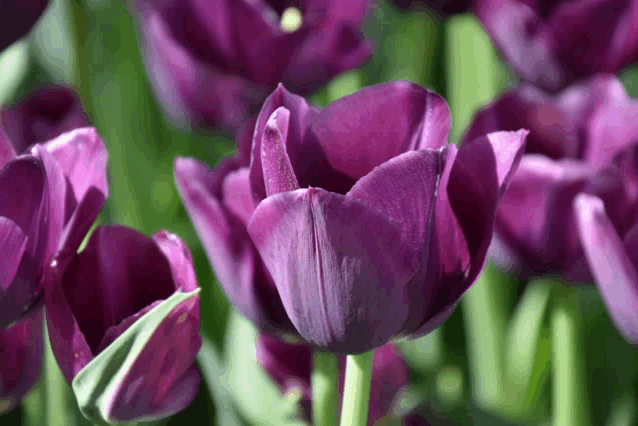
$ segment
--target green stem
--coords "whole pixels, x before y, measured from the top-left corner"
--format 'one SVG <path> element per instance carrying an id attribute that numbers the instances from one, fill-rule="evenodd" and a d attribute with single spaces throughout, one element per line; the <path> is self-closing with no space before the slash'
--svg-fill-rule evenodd
<path id="1" fill-rule="evenodd" d="M 589 402 L 584 391 L 586 384 L 584 375 L 585 371 L 582 358 L 582 341 L 580 333 L 580 315 L 576 301 L 577 295 L 576 291 L 572 289 L 557 288 L 551 315 L 552 373 L 552 405 L 554 426 L 584 426 L 589 424 L 590 413 Z"/>
<path id="2" fill-rule="evenodd" d="M 372 372 L 373 351 L 357 355 L 347 355 L 346 370 L 342 408 L 340 426 L 363 426 L 367 425 L 368 410 Z"/>
<path id="3" fill-rule="evenodd" d="M 72 33 L 75 45 L 74 48 L 76 67 L 74 79 L 74 83 L 79 92 L 83 106 L 92 121 L 94 120 L 94 112 L 93 108 L 90 81 L 91 71 L 89 62 L 90 48 L 88 43 L 89 39 L 89 14 L 84 0 L 70 0 L 69 3 L 70 8 Z"/>
<path id="4" fill-rule="evenodd" d="M 338 386 L 337 379 L 338 369 L 337 356 L 331 353 L 318 351 L 312 353 L 312 372 L 311 376 L 312 394 L 312 417 L 313 425 L 318 426 L 331 426 L 336 424 L 338 409 Z"/>

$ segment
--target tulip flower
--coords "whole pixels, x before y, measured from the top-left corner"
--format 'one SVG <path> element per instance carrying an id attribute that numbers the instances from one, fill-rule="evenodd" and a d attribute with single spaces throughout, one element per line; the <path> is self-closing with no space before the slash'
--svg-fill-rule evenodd
<path id="1" fill-rule="evenodd" d="M 636 161 L 638 153 L 638 127 L 633 123 L 634 143 L 615 157 L 610 166 L 598 175 L 592 191 L 579 194 L 574 200 L 575 216 L 584 252 L 596 284 L 608 311 L 619 331 L 628 342 L 634 345 L 638 344 L 638 259 L 636 252 L 638 237 L 638 191 L 638 165 Z"/>
<path id="2" fill-rule="evenodd" d="M 574 219 L 573 202 L 575 196 L 582 191 L 592 191 L 593 181 L 598 171 L 608 166 L 614 155 L 633 141 L 632 130 L 632 119 L 638 112 L 638 103 L 630 99 L 620 82 L 612 76 L 598 76 L 587 81 L 573 85 L 556 96 L 548 95 L 528 84 L 507 93 L 490 105 L 477 113 L 465 136 L 469 141 L 478 135 L 498 129 L 512 130 L 521 127 L 530 129 L 525 154 L 498 209 L 491 258 L 502 268 L 523 277 L 551 274 L 561 275 L 565 280 L 586 282 L 592 279 L 581 247 Z"/>
<path id="3" fill-rule="evenodd" d="M 48 5 L 48 0 L 8 0 L 2 1 L 2 14 L 0 14 L 0 52 L 19 39 L 28 34 L 36 22 L 40 17 Z"/>
<path id="4" fill-rule="evenodd" d="M 14 107 L 0 111 L 0 119 L 1 125 L 11 140 L 16 151 L 20 153 L 25 152 L 32 144 L 43 143 L 56 137 L 63 133 L 89 125 L 78 95 L 72 90 L 64 86 L 51 85 L 30 93 L 24 101 Z"/>
<path id="5" fill-rule="evenodd" d="M 526 131 L 493 133 L 464 144 L 461 148 L 446 144 L 450 126 L 449 110 L 444 100 L 434 93 L 408 82 L 392 82 L 368 87 L 317 110 L 281 86 L 266 100 L 256 121 L 250 165 L 228 173 L 220 169 L 212 171 L 192 159 L 178 159 L 174 165 L 178 189 L 222 285 L 240 311 L 251 319 L 250 307 L 257 306 L 256 312 L 272 312 L 275 307 L 268 305 L 275 293 L 268 283 L 254 280 L 257 265 L 264 264 L 289 319 L 303 340 L 316 348 L 343 354 L 365 353 L 399 336 L 418 337 L 435 329 L 450 315 L 464 292 L 470 287 L 482 269 L 491 238 L 496 207 L 522 155 Z M 245 225 L 250 239 L 231 237 L 243 233 Z M 240 150 L 246 144 L 238 140 Z"/>
<path id="6" fill-rule="evenodd" d="M 356 0 L 347 2 L 317 1 L 216 0 L 206 3 L 189 0 L 131 0 L 131 6 L 138 18 L 144 57 L 152 85 L 160 102 L 173 121 L 180 124 L 200 124 L 223 127 L 234 130 L 242 126 L 248 117 L 256 113 L 266 97 L 281 80 L 294 90 L 304 93 L 312 92 L 338 74 L 360 66 L 370 57 L 372 48 L 359 29 L 366 14 L 369 0 Z"/>
<path id="7" fill-rule="evenodd" d="M 72 386 L 83 414 L 97 424 L 152 420 L 169 416 L 188 406 L 198 391 L 199 373 L 193 362 L 201 344 L 199 333 L 199 294 L 190 253 L 182 241 L 174 235 L 161 230 L 150 239 L 129 228 L 118 226 L 102 226 L 97 228 L 83 251 L 73 256 L 68 265 L 47 288 L 46 297 L 47 323 L 53 352 L 64 376 Z"/>
<path id="8" fill-rule="evenodd" d="M 29 152 L 16 157 L 14 146 L 5 133 L 0 131 L 0 238 L 4 243 L 0 281 L 0 328 L 4 328 L 14 321 L 38 308 L 43 300 L 42 291 L 49 276 L 52 262 L 62 269 L 68 255 L 76 251 L 98 214 L 108 193 L 106 178 L 106 152 L 102 141 L 93 128 L 83 128 L 62 134 L 53 140 L 33 146 Z"/>
<path id="9" fill-rule="evenodd" d="M 294 394 L 299 395 L 304 419 L 310 422 L 311 386 L 311 348 L 306 345 L 291 344 L 261 333 L 256 340 L 256 347 L 257 361 L 279 388 L 283 394 Z M 402 386 L 407 385 L 407 368 L 397 348 L 391 343 L 376 350 L 374 354 L 369 414 L 367 424 L 371 426 L 384 417 L 389 416 L 393 403 Z M 339 393 L 343 393 L 343 380 L 345 372 L 345 357 L 339 357 Z"/>
<path id="10" fill-rule="evenodd" d="M 498 0 L 475 0 L 473 4 L 475 12 L 495 44 L 507 61 L 523 79 L 553 91 L 557 91 L 574 81 L 599 73 L 615 73 L 638 59 L 638 2 L 634 0 L 603 0 L 599 1 L 579 0 L 566 2 L 546 1 Z"/>
<path id="11" fill-rule="evenodd" d="M 0 331 L 0 414 L 8 411 L 15 407 L 27 393 L 39 380 L 42 368 L 43 342 L 43 328 L 42 311 L 40 310 L 33 315 L 24 319 L 10 327 Z"/>

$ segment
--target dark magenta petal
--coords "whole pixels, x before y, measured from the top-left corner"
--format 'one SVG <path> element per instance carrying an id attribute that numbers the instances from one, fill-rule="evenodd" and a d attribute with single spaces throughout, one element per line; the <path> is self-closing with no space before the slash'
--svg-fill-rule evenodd
<path id="1" fill-rule="evenodd" d="M 88 120 L 83 110 L 78 95 L 68 87 L 52 85 L 31 93 L 25 101 L 13 108 L 3 111 L 0 115 L 4 128 L 11 139 L 17 152 L 22 153 L 26 151 L 28 147 L 36 143 L 43 143 L 52 139 L 65 132 L 88 125 Z"/>
<path id="2" fill-rule="evenodd" d="M 638 344 L 638 319 L 635 314 L 638 310 L 638 272 L 627 250 L 628 248 L 635 249 L 636 243 L 636 232 L 629 234 L 630 240 L 624 244 L 605 212 L 604 204 L 598 197 L 582 194 L 575 199 L 576 220 L 586 256 L 597 286 L 613 321 L 625 339 L 632 344 Z"/>
<path id="3" fill-rule="evenodd" d="M 496 245 L 491 258 L 503 268 L 512 272 L 522 272 L 526 275 L 533 273 L 545 273 L 550 272 L 571 275 L 577 271 L 571 271 L 581 262 L 582 252 L 579 246 L 573 215 L 572 201 L 577 194 L 584 189 L 592 174 L 589 166 L 573 160 L 554 161 L 541 155 L 528 155 L 523 159 L 519 168 L 501 202 L 496 219 L 496 230 L 499 242 L 510 252 L 512 257 L 500 251 Z"/>
<path id="4" fill-rule="evenodd" d="M 254 209 L 253 204 L 252 195 L 250 189 L 249 172 L 249 168 L 242 168 L 227 174 L 224 180 L 222 189 L 223 195 L 222 203 L 229 211 L 240 219 L 242 223 L 246 226 Z"/>
<path id="5" fill-rule="evenodd" d="M 16 157 L 16 153 L 11 141 L 6 133 L 0 127 L 0 168 L 4 166 L 7 162 Z"/>
<path id="6" fill-rule="evenodd" d="M 368 87 L 333 102 L 325 108 L 313 119 L 309 137 L 314 137 L 322 148 L 332 168 L 357 180 L 367 174 L 375 167 L 404 152 L 417 149 L 428 148 L 437 149 L 446 144 L 450 126 L 450 114 L 445 100 L 438 95 L 415 84 L 406 82 L 389 82 Z"/>
<path id="7" fill-rule="evenodd" d="M 304 144 L 304 135 L 311 121 L 317 114 L 317 110 L 307 104 L 303 98 L 288 91 L 280 84 L 277 88 L 265 101 L 256 121 L 252 145 L 252 150 L 250 166 L 250 183 L 255 205 L 266 197 L 266 193 L 261 154 L 262 150 L 261 145 L 263 140 L 266 124 L 277 108 L 283 107 L 291 113 L 287 126 L 280 127 L 293 170 L 298 171 L 306 171 L 310 162 L 309 157 L 319 163 L 323 156 L 319 146 Z M 297 178 L 301 180 L 298 173 Z"/>
<path id="8" fill-rule="evenodd" d="M 36 264 L 39 273 L 44 266 L 48 235 L 47 220 L 49 204 L 46 174 L 45 168 L 40 159 L 30 155 L 23 155 L 7 163 L 0 171 L 0 217 L 5 217 L 16 223 L 28 238 L 26 250 Z"/>
<path id="9" fill-rule="evenodd" d="M 163 418 L 174 414 L 189 406 L 199 389 L 199 373 L 194 365 L 196 355 L 201 346 L 201 338 L 199 334 L 199 297 L 193 297 L 182 302 L 165 317 L 128 370 L 109 403 L 110 418 L 121 423 L 134 420 Z"/>
<path id="10" fill-rule="evenodd" d="M 485 264 L 487 252 L 492 238 L 495 216 L 500 200 L 521 160 L 525 145 L 526 129 L 516 132 L 494 132 L 464 145 L 457 151 L 449 148 L 437 196 L 436 219 L 436 231 L 433 235 L 430 250 L 429 269 L 425 281 L 432 287 L 427 318 L 431 321 L 429 325 L 424 321 L 420 326 L 421 332 L 444 320 L 451 312 L 452 307 L 474 282 Z"/>
<path id="11" fill-rule="evenodd" d="M 19 403 L 28 392 L 38 381 L 41 374 L 43 361 L 42 357 L 43 351 L 43 329 L 42 310 L 35 314 L 20 321 L 9 328 L 0 329 L 0 399 L 3 403 L 3 412 L 9 410 Z"/>
<path id="12" fill-rule="evenodd" d="M 48 0 L 30 0 L 28 1 L 6 0 L 2 2 L 2 13 L 0 16 L 0 52 L 29 33 L 31 29 L 42 14 L 48 5 Z"/>
<path id="13" fill-rule="evenodd" d="M 153 235 L 153 240 L 168 260 L 173 275 L 173 279 L 177 290 L 184 292 L 191 292 L 197 290 L 197 284 L 191 254 L 185 243 L 176 235 L 163 230 Z"/>
<path id="14" fill-rule="evenodd" d="M 77 323 L 94 355 L 108 328 L 118 323 L 156 301 L 168 298 L 177 288 L 173 278 L 169 261 L 154 241 L 131 229 L 119 226 L 100 226 L 92 235 L 85 249 L 74 258 L 68 266 L 61 279 L 61 284 L 70 308 Z"/>
<path id="15" fill-rule="evenodd" d="M 37 278 L 33 266 L 33 262 L 30 256 L 25 253 L 28 239 L 17 224 L 5 217 L 0 217 L 0 242 L 3 252 L 0 262 L 0 314 L 0 330 L 16 321 L 30 304 L 35 294 L 37 287 Z"/>
<path id="16" fill-rule="evenodd" d="M 222 191 L 223 174 L 231 178 L 230 173 L 238 169 L 227 163 L 223 163 L 213 171 L 203 164 L 195 160 L 186 158 L 177 158 L 174 167 L 175 179 L 179 193 L 197 232 L 220 284 L 232 302 L 240 312 L 260 327 L 273 331 L 294 332 L 294 327 L 288 318 L 271 277 L 266 271 L 240 217 L 236 216 L 222 204 L 221 200 L 228 197 Z"/>
<path id="17" fill-rule="evenodd" d="M 277 194 L 267 198 L 256 209 L 248 226 L 249 233 L 274 280 L 287 312 L 298 331 L 311 344 L 339 353 L 361 353 L 382 345 L 391 339 L 403 325 L 408 314 L 405 285 L 419 267 L 416 254 L 402 239 L 400 227 L 385 214 L 356 200 L 315 188 Z"/>

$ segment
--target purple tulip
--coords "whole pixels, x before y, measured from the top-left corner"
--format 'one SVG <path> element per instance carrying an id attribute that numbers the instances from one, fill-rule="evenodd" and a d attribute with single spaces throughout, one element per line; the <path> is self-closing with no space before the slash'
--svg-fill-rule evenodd
<path id="1" fill-rule="evenodd" d="M 84 128 L 65 133 L 46 143 L 33 146 L 30 152 L 16 157 L 14 147 L 6 134 L 0 131 L 0 234 L 0 240 L 4 242 L 0 280 L 0 329 L 5 327 L 21 317 L 38 308 L 43 300 L 42 290 L 50 276 L 50 264 L 57 264 L 59 269 L 67 256 L 76 251 L 98 214 L 108 193 L 106 178 L 106 149 L 93 128 Z"/>
<path id="2" fill-rule="evenodd" d="M 29 33 L 31 29 L 42 14 L 48 5 L 48 0 L 3 0 L 0 5 L 2 12 L 0 15 L 0 52 Z"/>
<path id="3" fill-rule="evenodd" d="M 102 226 L 97 228 L 83 251 L 73 257 L 56 282 L 47 288 L 46 301 L 48 327 L 53 352 L 64 376 L 73 386 L 81 402 L 94 408 L 82 410 L 88 417 L 95 416 L 110 423 L 163 418 L 183 409 L 192 401 L 198 390 L 200 376 L 193 362 L 201 344 L 199 333 L 199 295 L 190 253 L 182 241 L 174 235 L 162 230 L 149 238 L 129 228 L 118 226 Z M 142 320 L 157 316 L 158 309 L 177 296 L 185 299 L 162 315 L 152 327 L 134 329 Z M 143 339 L 138 335 L 145 332 L 149 334 Z M 130 338 L 135 338 L 134 343 L 127 345 Z"/>
<path id="4" fill-rule="evenodd" d="M 312 397 L 311 386 L 311 348 L 306 345 L 291 344 L 261 333 L 256 340 L 257 361 L 284 394 L 294 393 L 299 395 L 304 419 L 311 422 L 311 401 Z M 407 368 L 397 348 L 390 343 L 374 351 L 369 412 L 367 424 L 371 426 L 384 417 L 389 415 L 395 398 L 401 387 L 407 384 Z M 345 372 L 346 356 L 341 356 L 338 361 L 339 369 L 339 393 L 343 394 Z"/>
<path id="5" fill-rule="evenodd" d="M 238 129 L 248 117 L 256 113 L 268 94 L 282 81 L 295 90 L 304 93 L 310 93 L 338 74 L 360 66 L 371 56 L 372 44 L 365 40 L 359 28 L 367 11 L 369 0 L 357 0 L 346 2 L 331 0 L 276 1 L 256 0 L 219 0 L 208 2 L 189 0 L 130 0 L 137 17 L 142 35 L 143 52 L 152 83 L 159 100 L 168 114 L 175 122 L 223 126 L 232 129 Z"/>
<path id="6" fill-rule="evenodd" d="M 43 143 L 71 130 L 89 125 L 88 120 L 84 112 L 78 95 L 68 87 L 51 85 L 30 93 L 28 97 L 17 106 L 0 112 L 0 119 L 1 125 L 11 140 L 15 149 L 19 153 L 24 152 L 31 146 L 37 143 Z"/>
<path id="7" fill-rule="evenodd" d="M 452 312 L 462 294 L 470 287 L 483 267 L 491 236 L 496 207 L 522 155 L 526 131 L 492 133 L 465 144 L 459 149 L 446 143 L 450 125 L 449 110 L 443 98 L 412 83 L 392 82 L 366 88 L 330 104 L 320 111 L 307 105 L 305 100 L 280 86 L 265 102 L 256 122 L 250 168 L 238 168 L 232 173 L 222 171 L 229 163 L 212 172 L 191 159 L 178 159 L 175 164 L 176 181 L 185 205 L 199 233 L 221 283 L 236 306 L 250 318 L 258 315 L 246 309 L 280 314 L 279 304 L 268 306 L 275 296 L 270 281 L 255 280 L 256 264 L 264 263 L 289 319 L 304 340 L 316 347 L 339 353 L 360 353 L 379 347 L 398 336 L 422 336 L 440 325 Z M 244 232 L 246 226 L 251 242 L 245 237 L 233 238 Z M 240 151 L 246 143 L 238 141 Z"/>
<path id="8" fill-rule="evenodd" d="M 593 180 L 597 172 L 609 164 L 614 154 L 633 141 L 632 117 L 638 115 L 638 103 L 630 99 L 619 81 L 611 76 L 598 76 L 585 82 L 573 85 L 556 96 L 547 95 L 531 86 L 527 85 L 506 94 L 478 113 L 467 131 L 466 139 L 498 129 L 512 130 L 522 127 L 530 129 L 525 154 L 498 211 L 491 257 L 500 267 L 524 277 L 546 274 L 557 274 L 570 281 L 589 281 L 591 276 L 582 251 L 573 215 L 573 199 L 581 191 L 594 191 Z"/>
<path id="9" fill-rule="evenodd" d="M 0 414 L 8 411 L 15 407 L 27 393 L 39 380 L 42 368 L 43 340 L 43 329 L 42 310 L 24 319 L 10 327 L 0 331 Z"/>
<path id="10" fill-rule="evenodd" d="M 552 91 L 557 91 L 574 81 L 598 73 L 615 73 L 638 59 L 638 0 L 584 0 L 562 1 L 512 0 L 475 0 L 473 6 L 477 15 L 499 50 L 522 78 Z"/>

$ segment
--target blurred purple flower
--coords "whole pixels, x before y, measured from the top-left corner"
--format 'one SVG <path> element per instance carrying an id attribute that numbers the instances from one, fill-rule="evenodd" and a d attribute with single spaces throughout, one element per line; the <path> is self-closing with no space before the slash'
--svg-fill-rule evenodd
<path id="1" fill-rule="evenodd" d="M 464 144 L 460 149 L 446 143 L 450 125 L 449 109 L 441 97 L 412 83 L 392 82 L 369 87 L 338 100 L 319 111 L 281 86 L 265 101 L 255 126 L 250 167 L 231 166 L 232 173 L 227 171 L 232 159 L 213 171 L 191 159 L 176 159 L 175 172 L 178 189 L 221 283 L 237 308 L 250 319 L 258 318 L 257 325 L 279 325 L 285 333 L 293 325 L 305 341 L 318 348 L 341 353 L 359 353 L 379 347 L 398 336 L 418 337 L 438 327 L 452 312 L 462 294 L 472 285 L 482 268 L 491 238 L 496 207 L 523 152 L 526 131 L 493 133 Z M 238 139 L 239 158 L 247 158 L 248 142 Z"/>
<path id="2" fill-rule="evenodd" d="M 43 329 L 42 310 L 26 318 L 6 329 L 0 330 L 0 414 L 8 411 L 15 407 L 27 393 L 39 380 L 42 369 L 43 339 Z"/>
<path id="3" fill-rule="evenodd" d="M 638 345 L 638 247 L 638 126 L 635 122 L 630 124 L 633 128 L 633 144 L 616 155 L 610 166 L 597 175 L 593 192 L 580 194 L 575 198 L 574 205 L 579 233 L 585 254 L 594 279 L 612 319 L 625 339 L 633 345 Z"/>
<path id="4" fill-rule="evenodd" d="M 582 0 L 560 1 L 516 0 L 474 0 L 473 8 L 497 47 L 520 76 L 524 79 L 552 91 L 557 91 L 574 81 L 598 73 L 615 73 L 638 59 L 638 0 Z"/>
<path id="5" fill-rule="evenodd" d="M 138 320 L 176 293 L 191 293 L 198 289 L 189 250 L 175 235 L 162 231 L 149 238 L 129 228 L 118 226 L 99 226 L 91 237 L 85 249 L 71 259 L 67 267 L 47 289 L 46 298 L 47 322 L 53 352 L 65 378 L 71 383 L 77 375 L 94 364 L 101 353 L 105 351 Z M 195 357 L 201 345 L 199 333 L 199 296 L 195 295 L 181 302 L 165 316 L 141 347 L 131 346 L 109 373 L 115 377 L 94 377 L 89 380 L 116 380 L 117 391 L 108 391 L 108 400 L 101 402 L 101 417 L 110 422 L 124 422 L 139 419 L 155 419 L 172 415 L 188 406 L 198 391 L 199 374 L 194 364 Z M 131 360 L 125 357 L 136 350 L 136 357 Z M 123 364 L 126 372 L 120 372 Z"/>
<path id="6" fill-rule="evenodd" d="M 29 33 L 48 5 L 49 0 L 3 0 L 0 4 L 1 11 L 0 16 L 0 52 L 8 47 L 16 41 Z"/>
<path id="7" fill-rule="evenodd" d="M 527 84 L 504 95 L 476 115 L 465 136 L 467 140 L 497 129 L 513 130 L 522 127 L 530 129 L 525 155 L 502 201 L 497 214 L 494 239 L 490 256 L 500 267 L 524 277 L 546 274 L 558 274 L 569 281 L 590 281 L 591 277 L 579 240 L 573 214 L 573 199 L 580 191 L 595 192 L 599 190 L 594 183 L 597 172 L 608 165 L 615 154 L 638 136 L 632 121 L 638 114 L 638 103 L 630 99 L 619 81 L 612 76 L 598 76 L 584 82 L 573 85 L 556 96 L 550 96 Z"/>
<path id="8" fill-rule="evenodd" d="M 33 144 L 46 142 L 64 133 L 80 127 L 85 127 L 89 125 L 88 120 L 84 112 L 78 95 L 71 89 L 65 86 L 51 85 L 32 92 L 24 101 L 14 107 L 0 111 L 0 124 L 11 140 L 17 153 L 23 153 Z"/>
<path id="9" fill-rule="evenodd" d="M 97 216 L 108 193 L 106 178 L 106 149 L 93 128 L 82 128 L 61 135 L 45 143 L 33 146 L 29 152 L 16 157 L 14 147 L 5 133 L 0 130 L 0 238 L 5 244 L 0 279 L 0 328 L 7 326 L 20 317 L 39 307 L 42 301 L 42 291 L 49 274 L 50 263 L 61 263 L 67 254 L 75 252 Z"/>
<path id="10" fill-rule="evenodd" d="M 266 97 L 280 81 L 302 93 L 310 93 L 338 74 L 360 66 L 371 56 L 372 44 L 365 40 L 359 28 L 367 11 L 369 0 L 358 0 L 343 2 L 332 0 L 271 1 L 263 0 L 219 0 L 208 2 L 189 0 L 129 0 L 139 20 L 143 51 L 151 81 L 160 102 L 174 122 L 223 126 L 236 130 L 253 114 L 257 112 Z"/>
<path id="11" fill-rule="evenodd" d="M 310 422 L 311 418 L 311 348 L 306 345 L 291 344 L 261 333 L 256 339 L 256 347 L 257 361 L 270 377 L 278 386 L 282 394 L 299 394 L 303 418 Z M 407 368 L 397 348 L 391 344 L 387 344 L 374 352 L 369 411 L 367 424 L 371 426 L 383 418 L 391 414 L 392 405 L 402 386 L 407 385 Z M 344 384 L 346 357 L 342 356 L 338 359 L 339 371 L 339 392 L 342 397 Z"/>

